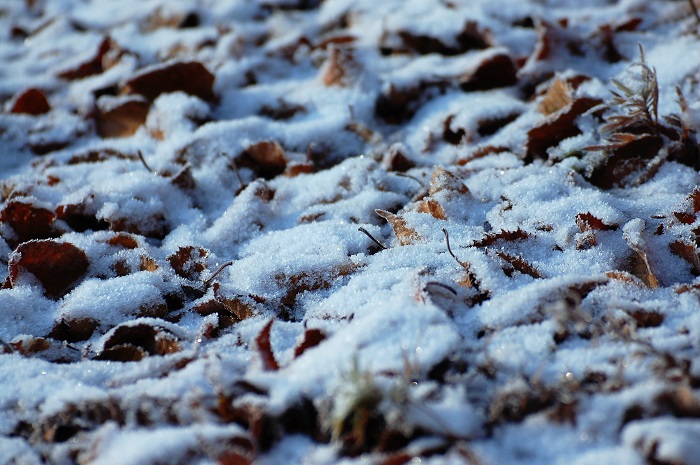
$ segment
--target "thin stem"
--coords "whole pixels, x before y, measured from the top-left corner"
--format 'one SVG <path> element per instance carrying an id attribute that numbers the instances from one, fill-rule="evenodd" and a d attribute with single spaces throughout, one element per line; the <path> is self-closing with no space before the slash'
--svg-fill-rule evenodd
<path id="1" fill-rule="evenodd" d="M 139 150 L 138 149 L 137 154 L 139 159 L 143 165 L 148 171 L 152 173 L 157 174 L 148 164 L 145 159 L 141 151 Z"/>
<path id="2" fill-rule="evenodd" d="M 453 252 L 451 248 L 449 237 L 449 235 L 446 229 L 442 227 L 442 232 L 444 233 L 446 241 L 446 245 L 449 253 L 461 266 L 468 269 L 468 266 L 463 262 L 459 260 Z"/>
<path id="3" fill-rule="evenodd" d="M 362 232 L 371 240 L 378 246 L 383 250 L 387 250 L 387 247 L 380 242 L 376 239 L 363 227 L 359 227 L 358 230 Z"/>
<path id="4" fill-rule="evenodd" d="M 209 287 L 209 286 L 216 276 L 217 276 L 227 267 L 233 264 L 234 262 L 235 261 L 231 260 L 224 263 L 216 269 L 210 277 L 205 281 L 204 282 L 205 289 Z"/>

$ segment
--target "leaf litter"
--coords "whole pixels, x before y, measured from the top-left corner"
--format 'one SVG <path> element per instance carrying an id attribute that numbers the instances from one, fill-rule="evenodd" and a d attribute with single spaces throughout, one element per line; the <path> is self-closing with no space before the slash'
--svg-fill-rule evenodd
<path id="1" fill-rule="evenodd" d="M 699 175 L 696 5 L 692 2 L 521 2 L 285 0 L 184 3 L 18 2 L 0 8 L 2 73 L 0 228 L 4 288 L 0 292 L 0 463 L 156 464 L 401 463 L 696 463 L 700 340 Z"/>

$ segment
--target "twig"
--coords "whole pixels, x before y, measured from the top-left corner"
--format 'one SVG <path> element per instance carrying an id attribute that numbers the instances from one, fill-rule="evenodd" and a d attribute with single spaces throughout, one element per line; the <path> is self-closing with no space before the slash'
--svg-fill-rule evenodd
<path id="1" fill-rule="evenodd" d="M 449 235 L 446 229 L 447 228 L 442 228 L 442 232 L 444 233 L 446 241 L 446 245 L 449 253 L 455 260 L 459 264 L 466 269 L 469 270 L 469 265 L 459 260 L 455 254 L 453 252 L 451 248 L 449 237 Z"/>
<path id="2" fill-rule="evenodd" d="M 371 240 L 378 246 L 383 250 L 387 250 L 387 247 L 380 242 L 376 239 L 363 227 L 359 227 L 358 230 L 362 232 Z"/>
<path id="3" fill-rule="evenodd" d="M 140 150 L 138 150 L 137 153 L 139 159 L 145 168 L 150 172 L 154 174 L 157 174 L 148 164 L 145 159 Z"/>
<path id="4" fill-rule="evenodd" d="M 215 277 L 219 274 L 227 267 L 233 264 L 234 262 L 235 261 L 231 260 L 224 263 L 216 269 L 210 277 L 206 280 L 204 282 L 205 289 L 207 289 Z"/>

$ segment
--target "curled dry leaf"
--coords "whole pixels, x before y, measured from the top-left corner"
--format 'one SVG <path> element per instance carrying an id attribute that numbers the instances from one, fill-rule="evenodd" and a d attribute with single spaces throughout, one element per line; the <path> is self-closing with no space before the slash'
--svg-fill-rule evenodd
<path id="1" fill-rule="evenodd" d="M 127 249 L 134 249 L 138 247 L 138 242 L 134 238 L 134 237 L 128 234 L 123 233 L 119 233 L 106 241 L 109 245 L 121 247 Z"/>
<path id="2" fill-rule="evenodd" d="M 515 270 L 521 273 L 526 274 L 534 278 L 544 278 L 540 271 L 524 259 L 524 258 L 501 251 L 496 251 L 496 255 L 503 260 Z M 513 270 L 504 269 L 505 274 L 509 274 Z"/>
<path id="3" fill-rule="evenodd" d="M 483 238 L 471 244 L 471 246 L 478 247 L 486 247 L 494 245 L 497 241 L 502 240 L 508 242 L 527 239 L 530 237 L 530 234 L 520 228 L 514 231 L 502 230 L 498 232 L 486 234 Z"/>
<path id="4" fill-rule="evenodd" d="M 439 202 L 431 198 L 427 198 L 419 203 L 417 211 L 424 213 L 431 214 L 434 218 L 442 220 L 446 220 L 446 215 L 442 207 Z"/>
<path id="5" fill-rule="evenodd" d="M 298 295 L 304 292 L 330 288 L 334 279 L 349 275 L 361 266 L 354 263 L 347 263 L 333 267 L 292 274 L 280 273 L 275 276 L 275 280 L 286 293 L 281 299 L 282 304 L 288 306 L 293 306 Z"/>
<path id="6" fill-rule="evenodd" d="M 139 94 L 152 101 L 161 94 L 180 91 L 200 98 L 206 101 L 214 101 L 216 97 L 213 90 L 214 76 L 202 63 L 195 61 L 183 62 L 180 61 L 152 67 L 138 73 L 126 82 L 122 90 L 125 94 Z"/>
<path id="7" fill-rule="evenodd" d="M 241 166 L 245 166 L 251 168 L 259 175 L 266 179 L 270 179 L 284 172 L 287 166 L 288 160 L 283 148 L 275 141 L 262 141 L 253 144 L 246 148 L 239 158 Z"/>
<path id="8" fill-rule="evenodd" d="M 459 79 L 461 89 L 465 91 L 482 91 L 511 86 L 518 82 L 516 65 L 508 54 L 501 53 L 497 53 L 483 60 L 474 70 L 463 75 Z"/>
<path id="9" fill-rule="evenodd" d="M 127 137 L 133 135 L 146 121 L 150 108 L 150 104 L 142 98 L 136 97 L 124 101 L 110 109 L 106 110 L 98 110 L 96 117 L 98 135 L 104 138 L 110 138 Z"/>
<path id="10" fill-rule="evenodd" d="M 633 275 L 642 280 L 646 286 L 653 289 L 659 287 L 659 283 L 651 268 L 647 253 L 639 246 L 628 241 L 628 244 L 635 253 L 629 256 L 625 263 L 627 270 Z"/>
<path id="11" fill-rule="evenodd" d="M 537 105 L 538 110 L 545 115 L 550 115 L 568 107 L 573 102 L 571 94 L 571 90 L 566 82 L 559 78 L 556 78 L 549 88 L 544 97 Z"/>
<path id="12" fill-rule="evenodd" d="M 576 219 L 576 223 L 579 228 L 582 232 L 586 232 L 591 230 L 606 231 L 617 230 L 620 226 L 616 224 L 606 224 L 600 219 L 596 217 L 589 212 L 577 214 Z"/>
<path id="13" fill-rule="evenodd" d="M 320 344 L 324 340 L 327 338 L 325 332 L 320 329 L 314 328 L 310 328 L 305 331 L 302 342 L 296 346 L 294 353 L 295 358 L 300 356 L 307 350 Z"/>
<path id="14" fill-rule="evenodd" d="M 375 213 L 390 223 L 398 240 L 401 245 L 407 245 L 417 241 L 421 238 L 416 231 L 408 227 L 406 221 L 401 216 L 393 214 L 385 210 L 377 209 Z"/>
<path id="15" fill-rule="evenodd" d="M 95 358 L 99 360 L 125 361 L 137 361 L 148 355 L 166 355 L 180 351 L 178 339 L 171 333 L 162 328 L 145 323 L 125 324 L 114 329 L 112 334 L 105 342 L 102 350 Z"/>
<path id="16" fill-rule="evenodd" d="M 258 350 L 262 358 L 264 368 L 267 370 L 278 370 L 280 367 L 274 356 L 270 340 L 270 335 L 274 319 L 271 319 L 263 328 L 255 339 Z"/>
<path id="17" fill-rule="evenodd" d="M 672 252 L 686 261 L 692 266 L 692 273 L 696 276 L 700 275 L 700 259 L 696 245 L 680 240 L 679 241 L 675 241 L 669 244 L 669 246 Z"/>
<path id="18" fill-rule="evenodd" d="M 17 243 L 23 242 L 33 239 L 44 239 L 49 238 L 55 235 L 53 224 L 57 216 L 50 210 L 33 205 L 33 204 L 20 201 L 9 201 L 0 214 L 0 220 L 10 226 L 14 231 L 17 236 Z"/>
<path id="19" fill-rule="evenodd" d="M 333 45 L 328 48 L 329 55 L 320 72 L 322 81 L 325 86 L 345 86 L 351 84 L 352 75 L 356 70 L 357 64 L 353 58 L 352 48 Z"/>
<path id="20" fill-rule="evenodd" d="M 11 286 L 16 285 L 21 276 L 25 273 L 31 273 L 42 285 L 46 296 L 52 298 L 59 298 L 66 294 L 79 278 L 87 272 L 89 265 L 87 255 L 82 250 L 70 243 L 50 240 L 39 240 L 22 243 L 11 255 L 9 262 L 9 281 Z"/>
<path id="21" fill-rule="evenodd" d="M 94 56 L 86 62 L 81 64 L 75 68 L 61 72 L 58 76 L 63 79 L 72 80 L 80 79 L 97 74 L 101 73 L 106 69 L 104 59 L 107 54 L 116 46 L 109 37 L 105 37 L 100 44 Z"/>
<path id="22" fill-rule="evenodd" d="M 20 114 L 39 115 L 47 113 L 51 110 L 50 105 L 46 96 L 42 90 L 34 88 L 29 88 L 17 96 L 13 104 L 10 109 L 10 113 Z"/>
<path id="23" fill-rule="evenodd" d="M 178 250 L 166 258 L 176 273 L 180 276 L 187 279 L 199 279 L 200 275 L 207 267 L 207 259 L 208 252 L 201 247 L 187 246 L 177 248 Z"/>
<path id="24" fill-rule="evenodd" d="M 526 155 L 526 159 L 530 161 L 537 158 L 548 159 L 547 149 L 555 146 L 565 139 L 578 135 L 582 132 L 576 124 L 576 119 L 584 113 L 602 102 L 601 100 L 587 97 L 581 97 L 572 101 L 568 106 L 561 109 L 556 113 L 551 114 L 543 123 L 535 127 L 528 132 L 528 138 Z"/>
<path id="25" fill-rule="evenodd" d="M 431 175 L 430 184 L 429 195 L 433 195 L 441 191 L 446 190 L 460 194 L 465 194 L 469 192 L 467 186 L 463 184 L 461 180 L 456 176 L 442 167 L 436 167 Z"/>

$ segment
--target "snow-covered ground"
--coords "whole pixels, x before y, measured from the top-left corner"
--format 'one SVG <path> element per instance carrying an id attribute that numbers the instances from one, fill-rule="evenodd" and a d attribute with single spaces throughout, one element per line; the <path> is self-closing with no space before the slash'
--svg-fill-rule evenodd
<path id="1" fill-rule="evenodd" d="M 700 22 L 688 1 L 636 0 L 470 0 L 204 0 L 176 1 L 20 0 L 0 2 L 0 280 L 0 463 L 17 464 L 416 464 L 700 464 L 700 406 L 700 155 L 695 132 L 700 129 Z"/>

